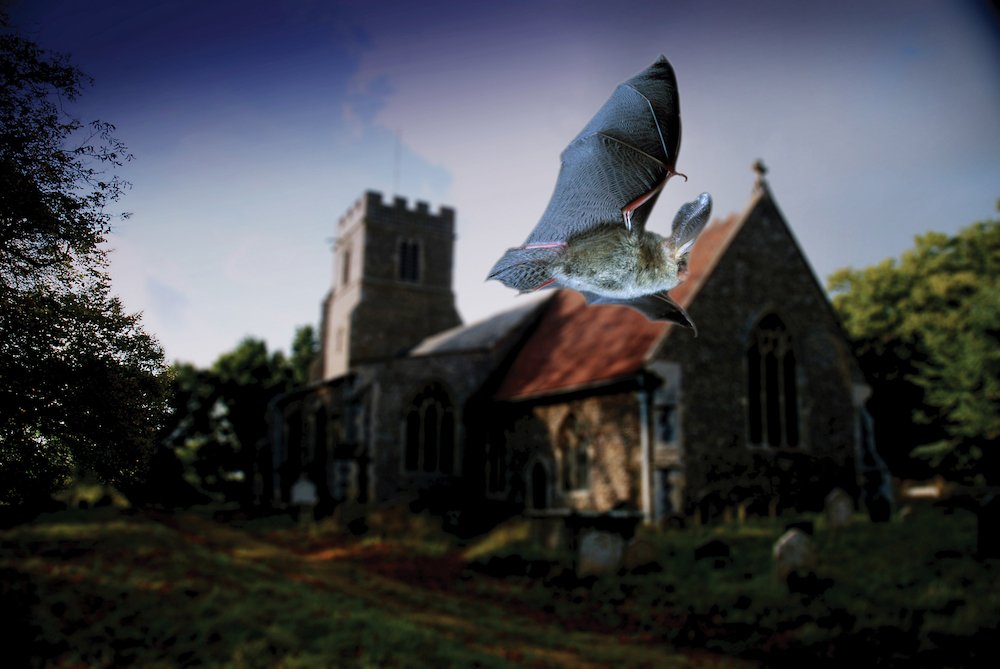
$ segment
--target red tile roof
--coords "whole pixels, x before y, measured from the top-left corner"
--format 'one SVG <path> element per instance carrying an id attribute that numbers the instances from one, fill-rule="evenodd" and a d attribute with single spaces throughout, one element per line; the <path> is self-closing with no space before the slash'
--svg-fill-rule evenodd
<path id="1" fill-rule="evenodd" d="M 607 305 L 588 306 L 580 294 L 571 290 L 559 290 L 549 300 L 535 328 L 516 355 L 495 395 L 498 400 L 522 399 L 605 384 L 638 372 L 671 325 L 663 321 L 651 321 L 636 311 L 627 307 Z M 703 230 L 690 254 L 687 280 L 670 293 L 685 308 L 690 304 L 757 200 L 755 197 L 743 215 L 733 214 L 723 220 L 715 220 Z"/>

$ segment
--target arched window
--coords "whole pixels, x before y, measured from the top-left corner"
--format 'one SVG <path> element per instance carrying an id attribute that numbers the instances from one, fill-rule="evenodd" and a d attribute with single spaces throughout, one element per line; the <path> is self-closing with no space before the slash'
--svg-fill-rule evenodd
<path id="1" fill-rule="evenodd" d="M 561 471 L 562 485 L 565 492 L 586 489 L 589 485 L 589 463 L 588 442 L 584 435 L 579 422 L 575 415 L 571 413 L 564 419 L 559 432 L 559 446 L 561 457 Z"/>
<path id="2" fill-rule="evenodd" d="M 437 383 L 428 386 L 414 398 L 407 413 L 405 423 L 404 470 L 410 472 L 437 472 L 451 474 L 455 472 L 455 420 L 451 403 L 444 389 Z"/>
<path id="3" fill-rule="evenodd" d="M 778 448 L 799 446 L 799 436 L 796 362 L 789 334 L 778 315 L 770 314 L 762 318 L 751 337 L 747 353 L 748 393 L 748 419 L 749 441 L 751 445 Z"/>
<path id="4" fill-rule="evenodd" d="M 418 240 L 408 239 L 403 239 L 399 241 L 398 252 L 399 259 L 398 274 L 400 281 L 417 282 L 420 280 L 420 248 Z"/>

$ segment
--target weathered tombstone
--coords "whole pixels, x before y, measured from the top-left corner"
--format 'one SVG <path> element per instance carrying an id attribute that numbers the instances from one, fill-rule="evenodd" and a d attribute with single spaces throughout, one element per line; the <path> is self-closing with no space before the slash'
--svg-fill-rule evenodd
<path id="1" fill-rule="evenodd" d="M 816 553 L 812 539 L 799 529 L 794 528 L 786 531 L 774 544 L 772 553 L 777 575 L 780 581 L 787 582 L 789 575 L 796 572 L 802 576 L 815 570 L 816 560 Z"/>
<path id="2" fill-rule="evenodd" d="M 622 562 L 624 543 L 624 538 L 620 534 L 590 529 L 582 532 L 579 538 L 577 565 L 577 573 L 579 577 L 617 572 Z"/>
<path id="3" fill-rule="evenodd" d="M 713 539 L 695 548 L 694 555 L 696 561 L 711 560 L 714 568 L 719 569 L 723 568 L 732 562 L 731 549 L 728 544 L 718 539 Z"/>
<path id="4" fill-rule="evenodd" d="M 640 572 L 657 571 L 661 569 L 660 565 L 656 563 L 657 554 L 653 544 L 643 539 L 636 538 L 629 542 L 625 547 L 622 560 L 622 568 L 631 572 Z"/>
<path id="5" fill-rule="evenodd" d="M 824 507 L 827 523 L 830 528 L 835 529 L 845 527 L 850 525 L 854 510 L 854 505 L 853 500 L 847 492 L 840 488 L 834 488 L 827 496 L 825 500 Z"/>
<path id="6" fill-rule="evenodd" d="M 308 479 L 304 472 L 292 487 L 290 493 L 290 500 L 295 512 L 297 521 L 304 522 L 311 518 L 315 506 L 318 500 L 317 495 L 316 485 Z"/>

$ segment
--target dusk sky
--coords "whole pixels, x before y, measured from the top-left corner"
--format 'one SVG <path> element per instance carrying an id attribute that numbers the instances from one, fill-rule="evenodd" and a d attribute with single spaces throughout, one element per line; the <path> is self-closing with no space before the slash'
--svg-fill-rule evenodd
<path id="1" fill-rule="evenodd" d="M 526 300 L 484 276 L 505 248 L 521 244 L 542 213 L 556 181 L 559 153 L 621 82 L 665 54 L 677 72 L 684 133 L 677 166 L 690 180 L 672 179 L 649 219 L 648 228 L 665 234 L 678 207 L 704 190 L 714 195 L 716 216 L 743 209 L 752 193 L 754 159 L 764 159 L 772 192 L 821 281 L 840 266 L 864 267 L 906 250 L 916 235 L 930 230 L 951 231 L 994 216 L 1000 192 L 1000 31 L 997 16 L 986 1 L 850 0 L 833 3 L 758 0 L 754 2 L 334 2 L 10 0 L 7 10 L 20 33 L 64 54 L 96 80 L 72 110 L 83 118 L 111 121 L 136 158 L 122 173 L 134 185 L 119 207 L 134 214 L 111 237 L 113 288 L 163 344 L 167 357 L 207 365 L 248 335 L 264 338 L 271 348 L 287 348 L 296 326 L 319 321 L 319 306 L 332 277 L 331 242 L 339 216 L 368 188 L 457 209 L 455 290 L 462 319 L 471 323 Z"/>

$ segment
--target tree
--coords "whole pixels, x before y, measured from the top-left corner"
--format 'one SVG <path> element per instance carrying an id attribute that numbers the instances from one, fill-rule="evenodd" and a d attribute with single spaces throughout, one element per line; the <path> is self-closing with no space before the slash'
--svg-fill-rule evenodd
<path id="1" fill-rule="evenodd" d="M 873 387 L 872 407 L 880 445 L 895 473 L 906 475 L 921 472 L 914 455 L 949 477 L 967 481 L 995 478 L 1000 426 L 1000 219 L 972 224 L 953 237 L 933 232 L 916 238 L 914 248 L 904 253 L 900 261 L 890 260 L 862 270 L 841 269 L 828 279 L 834 305 L 840 314 Z"/>
<path id="2" fill-rule="evenodd" d="M 77 99 L 88 79 L 63 57 L 51 54 L 13 32 L 0 12 L 0 380 L 0 502 L 21 503 L 49 494 L 79 467 L 92 471 L 108 483 L 126 486 L 141 474 L 164 410 L 163 353 L 155 340 L 143 330 L 138 315 L 128 314 L 119 300 L 111 294 L 103 244 L 111 227 L 110 204 L 118 200 L 127 184 L 112 172 L 131 158 L 109 124 L 96 122 L 87 126 L 64 111 L 67 104 Z"/>
<path id="3" fill-rule="evenodd" d="M 249 337 L 240 342 L 233 350 L 221 354 L 208 369 L 199 369 L 185 363 L 172 367 L 171 418 L 164 432 L 163 445 L 175 454 L 184 467 L 187 481 L 219 499 L 251 504 L 254 498 L 253 476 L 258 467 L 257 457 L 261 455 L 267 438 L 267 409 L 272 398 L 302 384 L 315 355 L 316 346 L 313 326 L 302 326 L 295 331 L 290 359 L 280 351 L 269 353 L 264 341 Z"/>
<path id="4" fill-rule="evenodd" d="M 310 325 L 304 325 L 297 328 L 291 345 L 290 358 L 289 362 L 293 377 L 293 381 L 296 386 L 304 386 L 312 380 L 312 368 L 316 360 L 319 350 L 319 345 L 314 327 Z"/>

